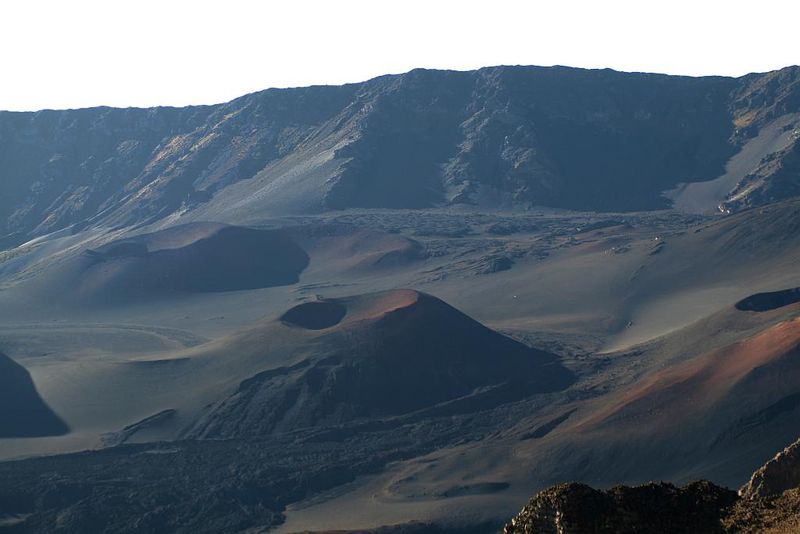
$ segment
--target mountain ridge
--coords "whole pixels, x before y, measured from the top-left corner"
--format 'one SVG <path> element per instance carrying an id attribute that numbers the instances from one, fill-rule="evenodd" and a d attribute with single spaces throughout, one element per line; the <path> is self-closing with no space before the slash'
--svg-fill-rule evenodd
<path id="1" fill-rule="evenodd" d="M 584 210 L 621 211 L 667 208 L 671 202 L 661 194 L 681 184 L 709 181 L 723 175 L 726 162 L 765 127 L 780 118 L 800 112 L 800 67 L 738 78 L 677 76 L 557 67 L 500 66 L 470 71 L 417 70 L 346 85 L 264 90 L 217 105 L 121 109 L 105 107 L 58 111 L 0 112 L 0 168 L 5 169 L 0 188 L 0 245 L 7 247 L 64 228 L 135 226 L 177 216 L 234 223 L 271 216 L 351 208 L 413 208 L 460 204 L 525 208 L 535 205 Z M 797 137 L 789 129 L 770 162 L 762 159 L 774 153 L 758 153 L 724 195 L 731 194 L 730 210 L 795 195 Z M 715 197 L 705 208 L 716 209 Z M 796 118 L 788 124 L 797 130 Z"/>

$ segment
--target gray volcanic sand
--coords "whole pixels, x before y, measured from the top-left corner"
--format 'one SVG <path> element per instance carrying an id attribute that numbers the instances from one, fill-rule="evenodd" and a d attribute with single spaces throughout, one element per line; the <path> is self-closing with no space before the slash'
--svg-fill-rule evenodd
<path id="1" fill-rule="evenodd" d="M 57 237 L 3 253 L 0 299 L 0 349 L 28 369 L 42 398 L 72 431 L 61 437 L 0 440 L 0 457 L 76 450 L 110 443 L 170 439 L 202 414 L 203 407 L 233 393 L 241 382 L 264 370 L 295 365 L 305 357 L 296 350 L 312 337 L 347 320 L 335 306 L 316 316 L 278 319 L 296 305 L 317 306 L 316 301 L 403 287 L 421 290 L 437 297 L 491 328 L 509 332 L 535 345 L 546 342 L 578 376 L 578 383 L 519 416 L 517 424 L 470 443 L 445 447 L 426 457 L 397 462 L 384 471 L 289 508 L 285 531 L 326 528 L 360 528 L 423 519 L 473 518 L 510 516 L 537 488 L 567 479 L 582 479 L 597 485 L 639 481 L 641 477 L 690 478 L 702 474 L 734 482 L 764 460 L 758 455 L 781 438 L 776 419 L 759 445 L 735 445 L 733 457 L 709 455 L 707 447 L 686 452 L 688 468 L 675 459 L 660 466 L 646 464 L 644 455 L 584 422 L 614 403 L 652 373 L 684 358 L 706 354 L 770 325 L 757 323 L 729 335 L 707 336 L 707 327 L 690 326 L 754 293 L 799 286 L 797 204 L 790 202 L 719 219 L 692 218 L 669 212 L 601 216 L 550 211 L 530 213 L 487 213 L 465 210 L 403 212 L 370 210 L 264 221 L 264 230 L 278 229 L 309 256 L 297 283 L 237 291 L 148 291 L 111 301 L 65 298 L 74 287 L 54 285 L 86 248 L 97 250 L 133 236 L 117 233 Z M 777 397 L 746 407 L 724 400 L 725 415 L 717 423 L 721 436 L 732 418 L 753 416 Z M 649 454 L 662 455 L 670 440 L 655 443 Z M 601 346 L 607 354 L 588 354 Z"/>

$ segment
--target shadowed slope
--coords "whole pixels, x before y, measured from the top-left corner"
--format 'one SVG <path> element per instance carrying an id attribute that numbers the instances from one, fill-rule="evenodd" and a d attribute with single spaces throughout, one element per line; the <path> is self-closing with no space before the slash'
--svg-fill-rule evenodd
<path id="1" fill-rule="evenodd" d="M 27 370 L 0 352 L 0 438 L 40 437 L 61 435 L 66 434 L 69 430 L 65 423 L 55 415 L 39 396 Z"/>
<path id="2" fill-rule="evenodd" d="M 334 326 L 340 322 L 347 312 L 345 307 L 335 302 L 327 301 L 319 301 L 301 304 L 291 309 L 281 316 L 281 320 L 284 324 L 312 330 L 321 330 Z"/>
<path id="3" fill-rule="evenodd" d="M 772 310 L 800 302 L 800 288 L 794 288 L 790 289 L 766 293 L 760 293 L 746 298 L 736 303 L 736 309 L 744 311 L 749 311 L 762 312 Z"/>
<path id="4" fill-rule="evenodd" d="M 201 293 L 243 290 L 285 285 L 297 282 L 300 274 L 308 264 L 308 255 L 284 232 L 204 223 L 196 223 L 113 242 L 96 250 L 89 250 L 62 273 L 79 298 L 88 301 L 105 303 L 177 293 Z"/>

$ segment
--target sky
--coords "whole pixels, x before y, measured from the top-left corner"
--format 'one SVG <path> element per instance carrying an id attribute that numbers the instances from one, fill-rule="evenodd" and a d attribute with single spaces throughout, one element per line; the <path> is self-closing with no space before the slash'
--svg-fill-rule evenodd
<path id="1" fill-rule="evenodd" d="M 0 7 L 0 110 L 62 109 L 107 105 L 122 107 L 219 103 L 260 89 L 362 81 L 383 74 L 404 72 L 416 67 L 465 70 L 494 65 L 557 65 L 690 75 L 740 75 L 800 64 L 800 2 L 796 0 L 670 0 L 531 0 L 426 0 L 385 1 L 381 0 L 216 0 L 4 0 Z"/>

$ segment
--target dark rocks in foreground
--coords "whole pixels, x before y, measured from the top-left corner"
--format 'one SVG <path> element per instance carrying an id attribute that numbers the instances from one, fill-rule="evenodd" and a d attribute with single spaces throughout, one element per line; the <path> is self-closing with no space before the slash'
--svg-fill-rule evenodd
<path id="1" fill-rule="evenodd" d="M 743 497 L 753 499 L 778 495 L 788 490 L 800 487 L 800 439 L 778 454 L 755 472 L 748 483 L 740 489 L 740 493 Z"/>
<path id="2" fill-rule="evenodd" d="M 504 533 L 550 533 L 557 534 L 599 532 L 634 533 L 725 532 L 720 520 L 721 515 L 739 499 L 736 492 L 715 485 L 706 481 L 698 481 L 680 488 L 664 483 L 653 483 L 635 487 L 617 486 L 606 491 L 597 490 L 583 484 L 573 483 L 562 484 L 539 493 L 529 503 L 504 529 Z"/>
<path id="3" fill-rule="evenodd" d="M 577 483 L 561 484 L 538 493 L 503 529 L 503 534 L 640 533 L 749 533 L 764 532 L 785 533 L 800 532 L 800 440 L 783 451 L 754 473 L 753 477 L 738 493 L 706 481 L 693 482 L 681 488 L 665 483 L 653 483 L 635 487 L 617 486 L 605 491 Z"/>

